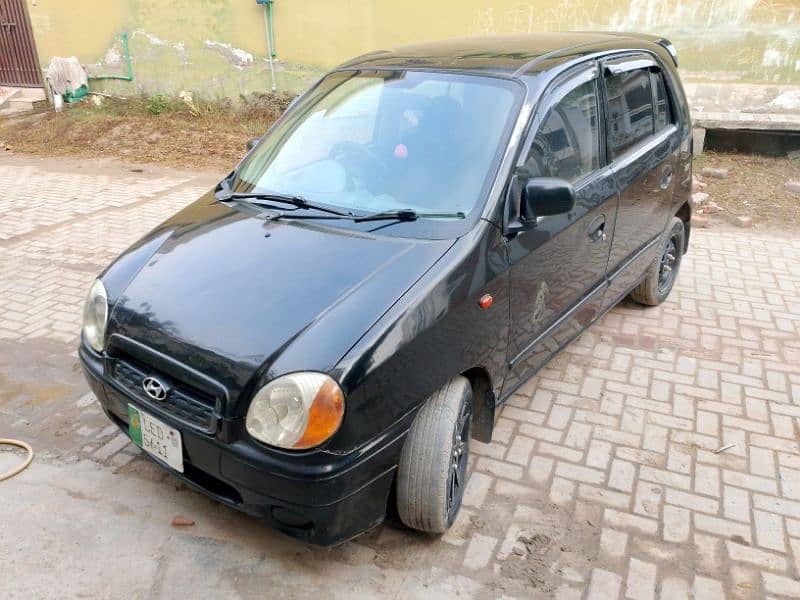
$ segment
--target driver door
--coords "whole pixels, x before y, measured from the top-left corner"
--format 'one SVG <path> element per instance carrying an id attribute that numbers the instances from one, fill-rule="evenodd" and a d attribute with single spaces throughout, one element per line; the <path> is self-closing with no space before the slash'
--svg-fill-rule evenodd
<path id="1" fill-rule="evenodd" d="M 539 217 L 534 227 L 517 234 L 508 241 L 511 270 L 511 325 L 508 350 L 509 373 L 504 384 L 503 395 L 511 392 L 542 366 L 551 356 L 579 333 L 598 316 L 606 288 L 606 271 L 616 217 L 618 194 L 613 174 L 606 166 L 604 135 L 597 66 L 593 62 L 563 76 L 546 95 L 533 119 L 530 138 L 517 169 L 517 177 L 555 177 L 572 182 L 577 199 L 574 208 L 567 214 Z"/>

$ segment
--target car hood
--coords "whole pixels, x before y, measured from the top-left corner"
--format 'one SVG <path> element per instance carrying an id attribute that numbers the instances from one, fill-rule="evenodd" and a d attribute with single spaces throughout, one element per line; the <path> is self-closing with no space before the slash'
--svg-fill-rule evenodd
<path id="1" fill-rule="evenodd" d="M 204 197 L 175 216 L 128 252 L 132 254 L 151 243 L 156 247 L 116 298 L 108 326 L 109 335 L 122 335 L 182 363 L 223 384 L 233 401 L 256 376 L 268 378 L 300 369 L 331 371 L 341 357 L 394 302 L 438 260 L 454 242 L 446 240 L 433 241 L 377 236 L 325 226 L 317 222 L 283 221 L 271 222 Z"/>

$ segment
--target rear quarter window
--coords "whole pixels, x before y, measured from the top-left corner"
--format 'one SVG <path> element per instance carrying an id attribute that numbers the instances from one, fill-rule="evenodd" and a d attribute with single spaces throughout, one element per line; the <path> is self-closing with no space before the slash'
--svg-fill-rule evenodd
<path id="1" fill-rule="evenodd" d="M 653 69 L 651 75 L 651 80 L 655 94 L 655 131 L 657 132 L 663 129 L 673 122 L 669 98 L 667 93 L 663 76 L 659 70 Z"/>

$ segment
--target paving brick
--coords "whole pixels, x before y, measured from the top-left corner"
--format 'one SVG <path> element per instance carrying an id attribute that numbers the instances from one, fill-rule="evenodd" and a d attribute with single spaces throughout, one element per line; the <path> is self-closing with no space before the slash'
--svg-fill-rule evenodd
<path id="1" fill-rule="evenodd" d="M 711 600 L 724 600 L 725 596 L 723 585 L 720 581 L 702 576 L 696 576 L 694 583 L 694 597 L 698 599 Z"/>
<path id="2" fill-rule="evenodd" d="M 663 484 L 667 486 L 688 490 L 691 489 L 691 479 L 689 476 L 671 472 L 642 465 L 639 470 L 639 475 L 642 480 Z"/>
<path id="3" fill-rule="evenodd" d="M 724 517 L 747 523 L 749 523 L 751 517 L 749 495 L 746 490 L 726 485 L 724 488 Z"/>
<path id="4" fill-rule="evenodd" d="M 762 572 L 763 582 L 764 588 L 768 593 L 795 598 L 800 598 L 800 581 L 788 577 L 767 572 Z"/>
<path id="5" fill-rule="evenodd" d="M 610 443 L 600 440 L 592 440 L 587 453 L 586 462 L 587 466 L 603 470 L 607 468 L 610 459 L 612 447 Z"/>
<path id="6" fill-rule="evenodd" d="M 635 476 L 635 466 L 631 463 L 626 461 L 615 459 L 612 462 L 609 478 L 609 487 L 625 492 L 632 492 Z"/>
<path id="7" fill-rule="evenodd" d="M 689 583 L 685 580 L 678 577 L 665 577 L 661 583 L 661 590 L 659 598 L 661 600 L 689 600 L 690 596 Z"/>
<path id="8" fill-rule="evenodd" d="M 537 454 L 551 456 L 572 462 L 580 463 L 583 462 L 584 454 L 582 451 L 556 444 L 552 444 L 548 442 L 540 441 L 538 444 Z"/>
<path id="9" fill-rule="evenodd" d="M 601 553 L 614 558 L 619 558 L 625 556 L 627 551 L 628 533 L 616 530 L 605 526 L 601 531 L 600 544 Z"/>
<path id="10" fill-rule="evenodd" d="M 523 471 L 520 466 L 507 463 L 497 460 L 485 457 L 480 457 L 476 464 L 476 469 L 500 477 L 504 477 L 510 479 L 522 479 Z"/>
<path id="11" fill-rule="evenodd" d="M 530 463 L 529 471 L 531 479 L 538 484 L 542 484 L 549 480 L 554 464 L 553 459 L 540 456 L 534 456 Z"/>
<path id="12" fill-rule="evenodd" d="M 725 519 L 699 513 L 694 513 L 694 524 L 697 529 L 725 538 L 732 538 L 736 535 L 749 543 L 751 540 L 751 531 L 749 525 L 741 524 Z"/>
<path id="13" fill-rule="evenodd" d="M 772 549 L 781 552 L 785 552 L 785 546 L 783 518 L 779 515 L 758 510 L 753 511 L 757 544 L 762 547 Z"/>
<path id="14" fill-rule="evenodd" d="M 787 569 L 787 562 L 785 557 L 728 540 L 726 543 L 726 547 L 730 561 L 740 561 L 754 564 L 760 567 L 774 571 L 782 571 Z"/>
<path id="15" fill-rule="evenodd" d="M 717 500 L 703 496 L 689 493 L 679 490 L 668 488 L 666 491 L 666 502 L 669 504 L 686 508 L 691 510 L 713 514 L 717 513 L 719 509 L 719 504 Z"/>
<path id="16" fill-rule="evenodd" d="M 695 493 L 703 494 L 715 497 L 720 497 L 720 479 L 719 468 L 702 464 L 697 464 L 695 468 L 694 487 Z"/>
<path id="17" fill-rule="evenodd" d="M 473 534 L 469 543 L 463 563 L 465 567 L 472 570 L 481 569 L 487 566 L 492 559 L 494 549 L 497 544 L 497 539 L 489 536 L 476 533 Z"/>
<path id="18" fill-rule="evenodd" d="M 485 500 L 489 490 L 493 482 L 493 478 L 483 473 L 478 472 L 474 472 L 470 475 L 466 490 L 464 492 L 463 503 L 468 506 L 472 506 L 478 508 L 482 506 Z"/>
<path id="19" fill-rule="evenodd" d="M 601 484 L 605 482 L 605 473 L 602 471 L 559 461 L 556 466 L 555 472 L 557 476 L 581 482 L 596 484 Z"/>
<path id="20" fill-rule="evenodd" d="M 699 532 L 694 530 L 692 536 L 694 544 L 694 555 L 695 563 L 692 570 L 696 573 L 703 573 L 715 575 L 721 572 L 724 562 L 723 558 L 722 541 L 717 537 Z"/>
<path id="21" fill-rule="evenodd" d="M 615 573 L 601 569 L 595 567 L 592 571 L 589 585 L 586 596 L 587 600 L 606 600 L 618 597 L 622 584 L 622 578 Z"/>
<path id="22" fill-rule="evenodd" d="M 777 483 L 772 479 L 764 478 L 726 469 L 722 471 L 724 483 L 748 489 L 753 491 L 772 494 L 777 494 Z"/>
<path id="23" fill-rule="evenodd" d="M 524 466 L 528 466 L 534 447 L 536 440 L 520 435 L 516 435 L 513 440 L 506 455 L 506 460 L 513 463 Z"/>
<path id="24" fill-rule="evenodd" d="M 558 477 L 554 477 L 550 489 L 550 500 L 557 504 L 567 504 L 574 499 L 576 486 L 575 482 Z"/>
<path id="25" fill-rule="evenodd" d="M 775 478 L 775 463 L 774 452 L 767 449 L 756 447 L 751 447 L 749 452 L 750 466 L 750 470 L 753 474 L 769 478 Z"/>
<path id="26" fill-rule="evenodd" d="M 653 600 L 655 597 L 655 588 L 657 569 L 656 565 L 639 560 L 635 558 L 630 558 L 625 594 L 626 598 L 634 600 Z"/>
<path id="27" fill-rule="evenodd" d="M 634 510 L 635 513 L 656 518 L 659 517 L 664 495 L 664 487 L 645 481 L 639 481 L 636 487 Z"/>
<path id="28" fill-rule="evenodd" d="M 669 505 L 665 505 L 663 509 L 663 539 L 668 542 L 682 543 L 688 541 L 690 534 L 691 525 L 690 512 L 683 508 Z"/>
<path id="29" fill-rule="evenodd" d="M 630 495 L 582 483 L 578 487 L 578 495 L 581 499 L 590 501 L 596 504 L 608 506 L 620 509 L 627 509 L 630 505 L 631 499 Z"/>
<path id="30" fill-rule="evenodd" d="M 614 510 L 612 509 L 605 509 L 604 514 L 604 520 L 613 527 L 624 529 L 628 528 L 636 530 L 644 534 L 654 535 L 658 529 L 659 522 L 656 520 Z"/>
<path id="31" fill-rule="evenodd" d="M 97 450 L 93 455 L 97 460 L 106 460 L 128 445 L 132 441 L 124 434 L 120 433 Z M 116 425 L 113 430 L 117 430 Z"/>

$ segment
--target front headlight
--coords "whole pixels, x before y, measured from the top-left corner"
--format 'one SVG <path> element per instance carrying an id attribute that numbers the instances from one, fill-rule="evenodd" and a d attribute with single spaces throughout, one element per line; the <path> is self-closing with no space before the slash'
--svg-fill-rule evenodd
<path id="1" fill-rule="evenodd" d="M 102 283 L 99 279 L 94 282 L 84 305 L 83 318 L 83 326 L 82 330 L 84 338 L 89 345 L 97 352 L 102 352 L 104 348 L 106 327 L 108 311 L 107 293 Z"/>
<path id="2" fill-rule="evenodd" d="M 330 377 L 321 373 L 309 372 L 300 372 L 279 377 L 262 388 L 253 398 L 246 417 L 246 429 L 251 436 L 269 445 L 290 449 L 308 449 L 319 445 L 330 438 L 339 429 L 344 413 L 344 396 L 338 384 Z"/>

